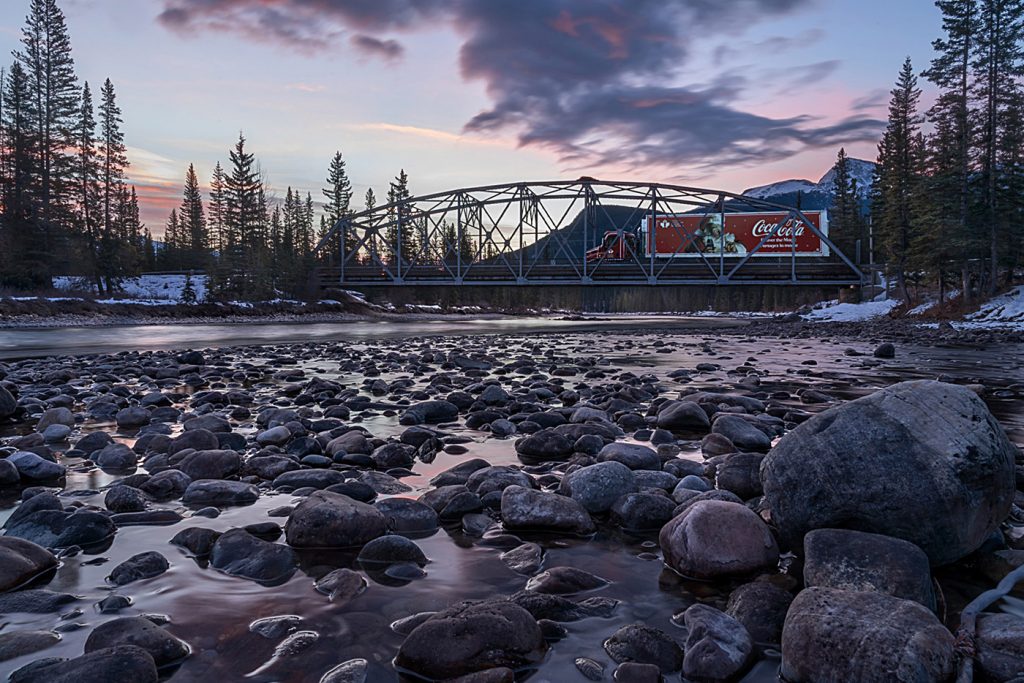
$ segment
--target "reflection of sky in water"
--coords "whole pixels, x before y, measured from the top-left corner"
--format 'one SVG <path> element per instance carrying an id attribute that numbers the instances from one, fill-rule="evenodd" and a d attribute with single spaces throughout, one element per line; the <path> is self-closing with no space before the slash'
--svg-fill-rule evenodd
<path id="1" fill-rule="evenodd" d="M 195 348 L 247 344 L 317 341 L 453 334 L 475 334 L 567 331 L 628 326 L 643 326 L 688 328 L 744 323 L 718 319 L 667 317 L 620 317 L 599 320 L 560 320 L 549 318 L 509 318 L 452 320 L 364 321 L 320 323 L 269 323 L 205 325 L 178 324 L 101 327 L 39 329 L 0 329 L 0 357 L 5 359 L 126 350 L 149 350 L 175 348 Z"/>

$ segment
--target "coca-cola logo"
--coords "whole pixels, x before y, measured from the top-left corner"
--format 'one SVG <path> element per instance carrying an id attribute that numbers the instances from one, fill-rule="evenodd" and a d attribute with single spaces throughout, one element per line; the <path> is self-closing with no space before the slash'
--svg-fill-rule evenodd
<path id="1" fill-rule="evenodd" d="M 757 221 L 752 229 L 752 235 L 756 237 L 763 237 L 772 234 L 779 237 L 790 237 L 794 235 L 797 237 L 803 236 L 806 228 L 805 224 L 801 221 L 790 218 L 780 227 L 776 230 L 778 223 L 771 223 L 763 219 Z"/>

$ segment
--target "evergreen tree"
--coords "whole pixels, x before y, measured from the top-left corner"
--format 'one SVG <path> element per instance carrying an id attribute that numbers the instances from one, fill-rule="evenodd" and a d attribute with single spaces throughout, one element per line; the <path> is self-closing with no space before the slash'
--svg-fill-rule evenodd
<path id="1" fill-rule="evenodd" d="M 972 63 L 974 90 L 978 104 L 977 148 L 978 172 L 977 179 L 981 224 L 987 226 L 989 270 L 988 275 L 988 293 L 993 296 L 996 291 L 1000 258 L 1000 245 L 1006 235 L 1002 234 L 999 202 L 1002 171 L 999 158 L 1004 136 L 1012 133 L 1006 129 L 1008 111 L 1012 108 L 1020 87 L 1019 78 L 1024 75 L 1024 0 L 981 0 L 978 21 L 979 26 Z"/>
<path id="2" fill-rule="evenodd" d="M 178 270 L 181 265 L 181 253 L 182 249 L 181 238 L 181 232 L 178 213 L 178 209 L 172 209 L 165 226 L 164 238 L 163 242 L 164 246 L 161 255 L 161 259 L 164 269 L 169 270 Z"/>
<path id="3" fill-rule="evenodd" d="M 143 258 L 144 268 L 149 271 L 155 271 L 157 262 L 156 253 L 153 237 L 150 230 L 146 228 L 144 233 L 143 246 Z"/>
<path id="4" fill-rule="evenodd" d="M 223 238 L 225 207 L 225 198 L 224 194 L 225 182 L 225 175 L 219 160 L 214 169 L 211 181 L 208 228 L 210 234 L 211 246 L 219 252 L 223 251 L 224 245 Z"/>
<path id="5" fill-rule="evenodd" d="M 54 0 L 31 0 L 29 12 L 22 33 L 22 49 L 14 54 L 27 78 L 29 92 L 34 105 L 31 109 L 31 125 L 36 143 L 38 182 L 29 186 L 38 203 L 38 217 L 41 224 L 44 243 L 40 248 L 51 253 L 57 238 L 57 231 L 70 228 L 70 209 L 76 197 L 73 179 L 76 122 L 79 116 L 80 96 L 65 16 Z"/>
<path id="6" fill-rule="evenodd" d="M 350 205 L 353 192 L 351 184 L 346 171 L 346 163 L 341 152 L 339 150 L 334 156 L 329 167 L 327 181 L 328 187 L 324 189 L 323 193 L 327 199 L 325 223 L 327 230 L 331 229 L 344 217 L 351 215 Z M 355 251 L 358 244 L 358 240 L 354 232 L 350 230 L 347 235 L 344 253 L 348 255 Z M 327 249 L 327 253 L 333 257 L 333 250 Z M 322 230 L 323 234 L 327 232 Z"/>
<path id="7" fill-rule="evenodd" d="M 849 158 L 845 152 L 845 148 L 840 148 L 834 168 L 835 175 L 834 186 L 835 199 L 829 218 L 830 238 L 842 252 L 852 257 L 856 252 L 856 246 L 859 241 L 864 248 L 864 223 L 860 207 L 860 199 L 855 180 L 851 178 L 849 170 Z"/>
<path id="8" fill-rule="evenodd" d="M 408 176 L 402 168 L 400 173 L 390 184 L 387 199 L 388 207 L 388 226 L 385 232 L 388 250 L 392 256 L 392 260 L 397 263 L 407 264 L 413 261 L 417 252 L 413 219 L 408 213 L 408 206 L 402 203 L 411 197 L 408 185 Z"/>
<path id="9" fill-rule="evenodd" d="M 49 260 L 44 229 L 39 218 L 38 195 L 35 186 L 39 159 L 35 107 L 35 100 L 30 89 L 28 76 L 20 63 L 15 62 L 4 83 L 2 128 L 6 145 L 5 173 L 2 198 L 4 210 L 0 234 L 0 285 L 26 289 L 49 286 Z"/>
<path id="10" fill-rule="evenodd" d="M 182 202 L 179 213 L 181 221 L 185 255 L 185 267 L 189 269 L 204 269 L 207 265 L 209 241 L 202 197 L 194 165 L 190 164 L 186 177 Z"/>
<path id="11" fill-rule="evenodd" d="M 192 278 L 192 274 L 190 270 L 186 274 L 184 283 L 180 298 L 180 303 L 187 305 L 193 305 L 197 303 L 197 296 Z"/>
<path id="12" fill-rule="evenodd" d="M 969 221 L 972 123 L 970 92 L 971 60 L 979 27 L 978 0 L 937 0 L 936 4 L 943 15 L 944 37 L 933 41 L 933 48 L 937 54 L 923 75 L 940 88 L 940 95 L 927 114 L 935 129 L 938 137 L 933 141 L 941 143 L 941 148 L 932 154 L 934 165 L 930 182 L 932 190 L 940 193 L 932 198 L 940 212 L 951 211 L 956 221 L 954 230 L 962 247 L 960 256 L 963 261 L 963 290 L 965 298 L 969 299 L 971 291 L 968 280 L 966 263 L 974 254 L 972 228 Z"/>
<path id="13" fill-rule="evenodd" d="M 231 172 L 225 177 L 223 190 L 222 249 L 211 283 L 213 293 L 218 296 L 231 296 L 243 298 L 259 298 L 272 292 L 270 255 L 268 249 L 268 212 L 265 185 L 253 154 L 246 151 L 244 135 L 240 134 L 238 141 L 230 152 Z"/>
<path id="14" fill-rule="evenodd" d="M 102 214 L 100 218 L 100 268 L 107 291 L 112 291 L 126 272 L 131 270 L 129 257 L 126 250 L 130 247 L 124 241 L 126 235 L 119 222 L 119 211 L 125 188 L 125 173 L 129 164 L 127 159 L 123 133 L 121 129 L 122 120 L 113 85 L 108 77 L 102 88 L 99 120 L 100 132 L 99 144 L 101 205 Z"/>
<path id="15" fill-rule="evenodd" d="M 913 198 L 920 179 L 923 151 L 920 147 L 919 118 L 917 108 L 920 93 L 910 59 L 906 58 L 890 102 L 888 124 L 880 144 L 873 188 L 872 214 L 875 231 L 888 258 L 890 268 L 896 276 L 897 285 L 904 301 L 910 301 L 906 280 L 912 238 L 919 227 L 913 212 Z"/>
<path id="16" fill-rule="evenodd" d="M 103 293 L 103 281 L 100 268 L 99 240 L 100 198 L 100 165 L 96 145 L 95 132 L 96 124 L 91 92 L 87 82 L 83 85 L 80 114 L 77 131 L 78 165 L 77 169 L 79 234 L 84 238 L 88 252 L 88 263 L 93 281 L 98 293 Z"/>

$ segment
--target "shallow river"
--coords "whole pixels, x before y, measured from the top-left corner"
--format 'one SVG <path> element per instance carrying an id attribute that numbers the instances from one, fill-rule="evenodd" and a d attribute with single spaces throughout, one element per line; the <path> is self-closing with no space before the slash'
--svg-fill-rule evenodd
<path id="1" fill-rule="evenodd" d="M 267 492 L 252 506 L 226 508 L 217 519 L 190 518 L 171 526 L 122 527 L 110 549 L 67 558 L 48 589 L 82 595 L 81 612 L 61 621 L 57 615 L 7 615 L 0 619 L 0 630 L 49 629 L 68 621 L 89 626 L 64 633 L 62 642 L 40 653 L 0 664 L 0 679 L 19 666 L 42 656 L 78 656 L 92 627 L 111 617 L 100 615 L 93 605 L 112 590 L 105 580 L 112 567 L 136 553 L 158 549 L 172 564 L 166 575 L 120 588 L 134 603 L 118 615 L 163 614 L 171 619 L 169 630 L 189 643 L 192 651 L 172 681 L 313 682 L 337 663 L 359 656 L 371 662 L 369 681 L 400 681 L 391 663 L 403 639 L 388 624 L 417 612 L 441 609 L 458 600 L 507 595 L 523 589 L 526 580 L 499 561 L 500 551 L 452 527 L 416 541 L 429 558 L 425 578 L 402 585 L 386 585 L 372 579 L 368 591 L 341 606 L 313 590 L 313 579 L 338 566 L 352 566 L 352 554 L 300 552 L 301 569 L 285 584 L 269 588 L 204 567 L 167 542 L 184 527 L 197 525 L 222 530 L 268 520 L 267 510 L 296 502 L 291 495 Z M 289 341 L 333 342 L 403 352 L 427 343 L 424 335 L 508 335 L 488 343 L 513 347 L 517 355 L 540 335 L 569 355 L 600 357 L 618 371 L 655 374 L 664 381 L 670 397 L 683 387 L 732 387 L 727 369 L 749 362 L 761 372 L 760 392 L 790 391 L 810 386 L 846 400 L 902 380 L 941 377 L 960 383 L 982 382 L 993 389 L 986 399 L 1016 444 L 1024 444 L 1024 348 L 1012 345 L 987 349 L 899 346 L 896 359 L 878 363 L 869 357 L 873 344 L 810 340 L 754 339 L 738 335 L 716 336 L 703 320 L 617 320 L 611 333 L 608 323 L 516 319 L 433 323 L 371 323 L 292 325 L 166 326 L 15 331 L 0 331 L 0 357 L 269 343 L 279 353 Z M 619 627 L 639 620 L 683 638 L 673 618 L 698 599 L 724 609 L 728 586 L 683 581 L 650 555 L 658 552 L 655 534 L 629 535 L 602 524 L 596 537 L 580 540 L 518 534 L 546 547 L 545 568 L 570 564 L 608 579 L 611 585 L 590 594 L 622 600 L 611 618 L 592 618 L 566 624 L 569 636 L 553 646 L 542 666 L 528 680 L 558 682 L 586 681 L 573 664 L 576 657 L 590 657 L 606 664 L 605 681 L 614 667 L 601 643 Z M 450 431 L 472 437 L 467 455 L 440 454 L 432 464 L 416 463 L 414 477 L 402 479 L 418 497 L 433 475 L 469 457 L 481 457 L 495 464 L 518 464 L 512 442 L 460 427 Z M 254 619 L 283 614 L 298 614 L 321 639 L 308 650 L 265 667 L 278 643 L 247 631 Z M 364 378 L 338 370 L 338 363 L 310 356 L 296 365 L 307 373 L 355 386 Z M 941 579 L 946 602 L 960 603 L 985 587 L 968 575 Z M 99 489 L 116 479 L 95 469 L 68 475 L 68 489 Z M 395 416 L 367 415 L 360 424 L 382 439 L 402 432 Z M 776 680 L 778 654 L 768 651 L 743 681 L 761 683 Z M 691 383 L 677 384 L 666 375 L 679 368 L 693 369 L 700 361 L 720 364 L 724 370 L 694 376 Z M 683 442 L 681 456 L 700 460 L 699 442 Z M 0 499 L 0 523 L 16 501 Z M 80 499 L 101 506 L 103 492 Z M 188 511 L 176 502 L 152 507 Z M 133 433 L 122 432 L 117 440 L 133 444 Z M 251 421 L 237 425 L 237 432 L 251 433 Z M 805 406 L 794 398 L 793 406 L 813 411 L 825 406 Z M 867 354 L 859 357 L 843 355 L 848 347 Z M 408 375 L 384 373 L 385 382 Z M 245 361 L 255 362 L 261 353 L 255 350 Z M 88 427 L 115 429 L 109 422 Z M 584 380 L 567 377 L 567 387 Z"/>

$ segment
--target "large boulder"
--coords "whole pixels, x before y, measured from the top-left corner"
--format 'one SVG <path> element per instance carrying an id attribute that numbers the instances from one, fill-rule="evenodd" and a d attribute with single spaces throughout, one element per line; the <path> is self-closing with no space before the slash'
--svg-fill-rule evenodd
<path id="1" fill-rule="evenodd" d="M 231 450 L 216 449 L 198 451 L 187 454 L 177 462 L 172 461 L 174 467 L 184 473 L 193 480 L 206 479 L 225 479 L 237 474 L 242 466 L 242 457 L 238 452 Z"/>
<path id="2" fill-rule="evenodd" d="M 554 493 L 544 492 L 513 485 L 504 489 L 501 498 L 501 517 L 507 529 L 528 529 L 586 535 L 593 533 L 595 529 L 594 522 L 585 508 L 579 503 L 571 498 Z"/>
<path id="3" fill-rule="evenodd" d="M 823 681 L 947 681 L 955 672 L 954 638 L 932 612 L 918 603 L 875 592 L 858 592 L 819 587 L 803 590 L 792 603 L 786 618 L 782 639 L 782 678 L 792 683 L 807 683 Z"/>
<path id="4" fill-rule="evenodd" d="M 998 681 L 1019 680 L 1024 673 L 1024 618 L 1011 614 L 986 614 L 979 615 L 976 628 L 977 664 L 981 671 L 987 676 L 987 680 Z"/>
<path id="5" fill-rule="evenodd" d="M 69 511 L 50 509 L 42 509 L 20 518 L 6 528 L 6 536 L 21 538 L 48 548 L 67 548 L 73 546 L 87 547 L 101 544 L 114 535 L 116 528 L 110 518 L 103 514 L 88 510 Z"/>
<path id="6" fill-rule="evenodd" d="M 815 528 L 848 528 L 902 538 L 919 546 L 935 566 L 952 562 L 976 550 L 1010 513 L 1015 488 L 1014 461 L 1017 450 L 980 398 L 968 388 L 932 381 L 904 382 L 824 412 L 803 423 L 782 438 L 763 461 L 761 471 L 765 500 L 785 543 L 798 549 L 805 534 Z"/>
<path id="7" fill-rule="evenodd" d="M 928 558 L 918 547 L 904 540 L 852 530 L 818 529 L 807 534 L 804 540 L 804 579 L 806 587 L 821 586 L 856 591 L 877 591 L 905 599 L 913 600 L 932 610 L 936 607 Z"/>
<path id="8" fill-rule="evenodd" d="M 19 588 L 57 566 L 57 559 L 50 551 L 30 541 L 10 536 L 0 536 L 0 593 Z"/>
<path id="9" fill-rule="evenodd" d="M 459 410 L 455 404 L 445 400 L 433 400 L 415 404 L 404 411 L 399 420 L 400 425 L 416 425 L 428 423 L 437 423 L 450 422 L 458 418 Z"/>
<path id="10" fill-rule="evenodd" d="M 749 575 L 759 571 L 772 569 L 778 564 L 779 552 L 775 539 L 767 526 L 753 511 L 739 503 L 708 499 L 695 502 L 662 527 L 659 540 L 666 564 L 684 576 L 702 579 Z"/>
<path id="11" fill-rule="evenodd" d="M 675 432 L 707 432 L 710 427 L 710 421 L 706 411 L 693 401 L 669 401 L 662 405 L 657 416 L 657 427 Z"/>
<path id="12" fill-rule="evenodd" d="M 640 623 L 633 623 L 621 627 L 604 642 L 604 648 L 611 658 L 619 663 L 632 662 L 654 665 L 663 673 L 669 673 L 680 670 L 683 663 L 683 651 L 672 637 L 659 629 Z"/>
<path id="13" fill-rule="evenodd" d="M 397 666 L 430 680 L 442 680 L 504 666 L 518 671 L 541 662 L 547 647 L 536 619 L 527 611 L 512 602 L 496 600 L 478 603 L 462 602 L 437 613 L 411 631 L 401 646 L 395 661 Z"/>
<path id="14" fill-rule="evenodd" d="M 631 469 L 618 461 L 608 461 L 581 468 L 571 472 L 564 476 L 560 484 L 559 491 L 582 505 L 588 512 L 595 513 L 607 512 L 621 495 L 637 491 L 636 477 Z"/>
<path id="15" fill-rule="evenodd" d="M 7 461 L 17 468 L 21 479 L 29 481 L 51 481 L 64 477 L 67 469 L 62 465 L 46 459 L 33 452 L 27 451 L 17 451 L 8 457 Z"/>
<path id="16" fill-rule="evenodd" d="M 597 456 L 599 462 L 615 461 L 623 464 L 632 470 L 660 470 L 662 465 L 661 460 L 655 450 L 643 445 L 620 442 L 606 444 L 600 451 Z"/>
<path id="17" fill-rule="evenodd" d="M 350 547 L 361 546 L 387 532 L 387 519 L 377 508 L 342 495 L 326 491 L 316 491 L 300 503 L 290 515 L 286 527 L 286 538 L 289 545 L 301 548 Z"/>

